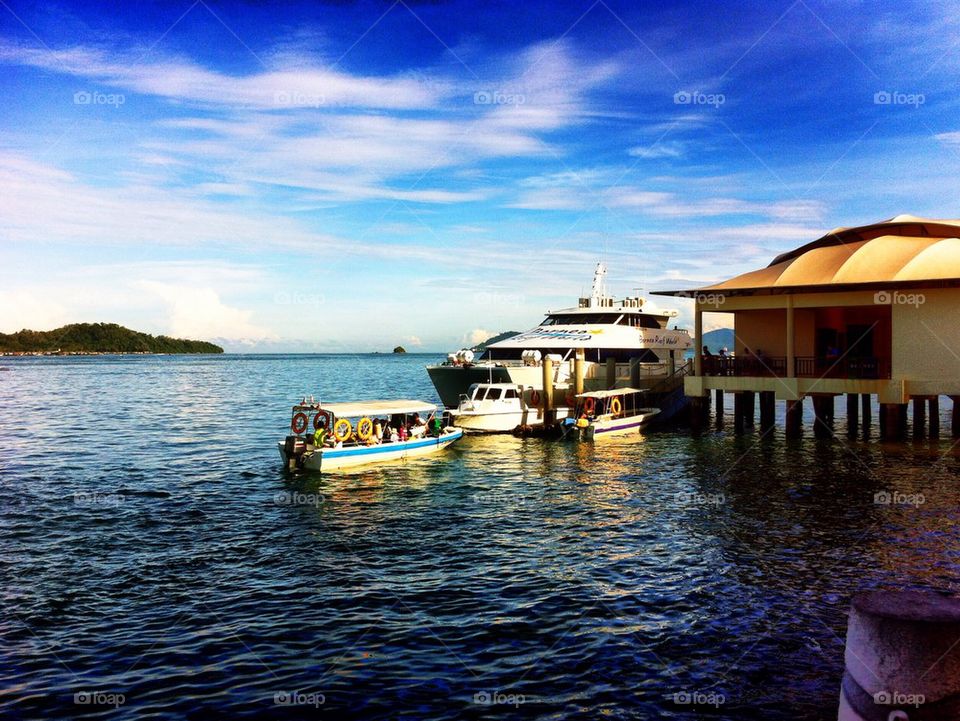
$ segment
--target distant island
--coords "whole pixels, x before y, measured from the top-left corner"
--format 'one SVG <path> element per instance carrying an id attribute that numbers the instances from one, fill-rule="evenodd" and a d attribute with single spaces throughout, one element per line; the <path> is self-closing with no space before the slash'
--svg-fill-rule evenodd
<path id="1" fill-rule="evenodd" d="M 499 342 L 520 334 L 520 331 L 504 331 L 474 346 L 470 350 L 477 352 L 485 351 L 489 345 Z"/>
<path id="2" fill-rule="evenodd" d="M 174 354 L 197 353 L 223 353 L 223 348 L 209 342 L 171 338 L 163 335 L 156 336 L 134 331 L 114 323 L 79 323 L 67 325 L 50 331 L 23 330 L 10 334 L 0 334 L 0 353 L 7 355 L 32 354 L 51 355 L 75 355 L 109 353 Z"/>
<path id="3" fill-rule="evenodd" d="M 393 349 L 393 353 L 398 354 L 402 354 L 407 352 L 403 346 L 398 346 Z"/>

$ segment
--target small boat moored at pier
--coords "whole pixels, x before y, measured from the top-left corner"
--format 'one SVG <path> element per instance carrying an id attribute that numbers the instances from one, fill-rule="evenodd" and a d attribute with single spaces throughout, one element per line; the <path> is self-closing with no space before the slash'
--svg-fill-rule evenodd
<path id="1" fill-rule="evenodd" d="M 403 461 L 441 451 L 463 436 L 463 431 L 449 426 L 444 417 L 437 415 L 437 407 L 431 403 L 409 400 L 389 400 L 323 404 L 306 399 L 292 408 L 291 434 L 277 444 L 285 467 L 319 471 L 329 471 L 371 464 Z M 312 422 L 313 432 L 307 432 Z"/>
<path id="2" fill-rule="evenodd" d="M 588 392 L 576 396 L 577 401 L 575 415 L 563 420 L 562 427 L 564 437 L 571 437 L 581 440 L 594 440 L 598 438 L 638 433 L 653 417 L 660 413 L 660 409 L 640 406 L 644 391 L 631 388 L 617 388 L 617 389 Z"/>

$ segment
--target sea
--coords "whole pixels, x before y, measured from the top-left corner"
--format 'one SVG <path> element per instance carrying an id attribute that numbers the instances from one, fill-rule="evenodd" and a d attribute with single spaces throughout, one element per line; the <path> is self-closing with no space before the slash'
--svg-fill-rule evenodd
<path id="1" fill-rule="evenodd" d="M 960 465 L 946 416 L 941 439 L 888 444 L 843 433 L 843 404 L 838 402 L 836 439 L 783 439 L 782 403 L 774 433 L 733 435 L 731 420 L 696 437 L 681 425 L 594 444 L 505 437 L 466 437 L 441 455 L 345 475 L 289 473 L 281 465 L 276 443 L 288 434 L 292 405 L 310 394 L 325 401 L 385 398 L 437 399 L 424 367 L 440 355 L 226 355 L 214 356 L 131 356 L 0 358 L 0 718 L 207 719 L 223 718 L 476 719 L 720 719 L 790 721 L 836 718 L 851 595 L 870 588 L 960 591 Z"/>

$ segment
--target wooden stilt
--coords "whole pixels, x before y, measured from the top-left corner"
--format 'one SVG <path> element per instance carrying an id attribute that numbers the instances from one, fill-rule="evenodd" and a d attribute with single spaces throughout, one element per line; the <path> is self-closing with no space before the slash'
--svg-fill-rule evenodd
<path id="1" fill-rule="evenodd" d="M 716 409 L 715 416 L 717 429 L 721 429 L 723 427 L 724 413 L 724 391 L 721 389 L 715 389 L 715 401 Z"/>
<path id="2" fill-rule="evenodd" d="M 756 411 L 756 394 L 752 391 L 746 391 L 744 394 L 744 425 L 749 428 L 754 428 Z"/>
<path id="3" fill-rule="evenodd" d="M 786 402 L 786 424 L 785 433 L 787 438 L 798 438 L 802 437 L 803 399 Z"/>
<path id="4" fill-rule="evenodd" d="M 864 437 L 868 438 L 872 419 L 872 413 L 871 398 L 870 394 L 861 394 L 861 423 Z"/>
<path id="5" fill-rule="evenodd" d="M 858 394 L 847 394 L 846 399 L 847 429 L 847 435 L 850 437 L 856 437 L 858 430 L 858 424 L 859 402 Z"/>
<path id="6" fill-rule="evenodd" d="M 743 392 L 734 392 L 734 430 L 735 434 L 739 435 L 743 434 L 744 430 L 745 400 Z"/>
<path id="7" fill-rule="evenodd" d="M 934 439 L 939 438 L 940 430 L 940 421 L 939 396 L 933 396 L 929 398 L 929 437 Z"/>
<path id="8" fill-rule="evenodd" d="M 922 397 L 915 397 L 913 400 L 913 434 L 914 438 L 923 438 L 926 434 L 926 398 Z"/>
<path id="9" fill-rule="evenodd" d="M 814 396 L 813 400 L 815 415 L 814 433 L 816 438 L 829 438 L 833 436 L 833 427 L 832 429 L 834 397 L 824 395 L 822 396 Z"/>
<path id="10" fill-rule="evenodd" d="M 775 394 L 771 391 L 764 391 L 760 393 L 760 428 L 763 433 L 766 433 L 774 427 L 775 421 Z"/>
<path id="11" fill-rule="evenodd" d="M 960 438 L 960 396 L 950 396 L 952 403 L 952 437 L 956 438 Z"/>

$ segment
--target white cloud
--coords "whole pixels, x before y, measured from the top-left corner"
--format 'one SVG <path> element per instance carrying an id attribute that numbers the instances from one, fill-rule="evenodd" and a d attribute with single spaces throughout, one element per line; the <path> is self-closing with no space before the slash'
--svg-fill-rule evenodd
<path id="1" fill-rule="evenodd" d="M 0 290 L 0 332 L 11 333 L 24 329 L 35 330 L 51 330 L 76 320 L 66 306 L 43 291 L 17 290 L 12 291 Z"/>
<path id="2" fill-rule="evenodd" d="M 169 284 L 152 281 L 141 281 L 137 284 L 145 291 L 159 297 L 166 306 L 168 334 L 175 337 L 202 340 L 221 339 L 237 342 L 253 342 L 276 339 L 276 335 L 251 322 L 252 312 L 232 307 L 223 303 L 217 292 L 211 288 Z"/>
<path id="3" fill-rule="evenodd" d="M 465 335 L 463 339 L 464 345 L 470 346 L 474 346 L 484 342 L 495 335 L 495 334 L 485 329 L 479 329 L 479 328 L 471 331 Z"/>

